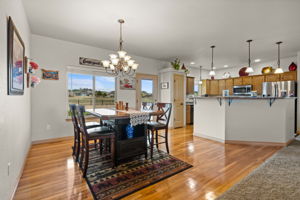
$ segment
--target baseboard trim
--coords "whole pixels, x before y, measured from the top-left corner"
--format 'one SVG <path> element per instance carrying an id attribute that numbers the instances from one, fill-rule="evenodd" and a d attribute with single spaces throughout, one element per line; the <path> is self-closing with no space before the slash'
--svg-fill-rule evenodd
<path id="1" fill-rule="evenodd" d="M 56 142 L 62 141 L 69 140 L 73 138 L 73 136 L 64 136 L 66 137 L 53 138 L 41 140 L 37 140 L 32 142 L 32 145 L 39 144 L 47 143 Z"/>
<path id="2" fill-rule="evenodd" d="M 199 135 L 194 134 L 194 136 L 195 136 L 206 139 L 212 140 L 217 142 L 224 143 L 225 141 L 221 139 L 214 137 L 209 136 L 201 134 L 202 135 L 198 134 Z"/>
<path id="3" fill-rule="evenodd" d="M 237 144 L 252 145 L 269 146 L 287 146 L 295 139 L 292 139 L 287 142 L 283 143 L 273 142 L 265 142 L 249 141 L 243 141 L 231 140 L 227 140 L 226 139 L 225 144 Z"/>
<path id="4" fill-rule="evenodd" d="M 17 178 L 17 184 L 16 184 L 12 194 L 11 193 L 11 197 L 10 200 L 13 200 L 19 184 L 21 178 L 23 174 L 27 159 L 28 156 L 31 148 L 32 147 L 32 143 L 30 143 L 28 150 L 27 148 L 26 156 L 24 158 L 22 166 L 19 174 Z"/>

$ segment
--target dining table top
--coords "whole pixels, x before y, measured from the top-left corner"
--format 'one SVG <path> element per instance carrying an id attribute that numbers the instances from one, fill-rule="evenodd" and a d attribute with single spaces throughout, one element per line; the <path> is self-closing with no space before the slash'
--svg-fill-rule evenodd
<path id="1" fill-rule="evenodd" d="M 163 111 L 157 110 L 146 110 L 140 109 L 142 110 L 129 109 L 128 111 L 124 110 L 118 110 L 111 108 L 100 108 L 96 109 L 86 109 L 86 112 L 94 116 L 101 118 L 102 120 L 121 119 L 125 119 L 130 117 L 130 113 L 147 113 L 151 116 L 157 116 L 163 114 Z"/>

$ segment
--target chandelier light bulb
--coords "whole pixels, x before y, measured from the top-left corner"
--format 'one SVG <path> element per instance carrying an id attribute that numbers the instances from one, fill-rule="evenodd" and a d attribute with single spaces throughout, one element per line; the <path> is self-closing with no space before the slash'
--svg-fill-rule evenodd
<path id="1" fill-rule="evenodd" d="M 103 60 L 102 63 L 104 68 L 105 66 L 105 68 L 109 67 L 110 63 L 111 62 L 107 60 Z"/>
<path id="2" fill-rule="evenodd" d="M 131 58 L 131 56 L 125 56 L 124 59 L 125 61 L 129 61 Z"/>
<path id="3" fill-rule="evenodd" d="M 118 57 L 117 56 L 116 54 L 110 54 L 109 57 L 110 55 L 110 59 L 114 59 Z"/>
<path id="4" fill-rule="evenodd" d="M 113 65 L 117 65 L 119 61 L 120 60 L 116 58 L 111 60 Z"/>
<path id="5" fill-rule="evenodd" d="M 128 63 L 128 66 L 132 66 L 133 65 L 135 61 L 134 60 L 130 60 L 126 63 Z"/>
<path id="6" fill-rule="evenodd" d="M 118 51 L 118 53 L 120 58 L 124 58 L 125 57 L 127 53 L 124 51 Z"/>
<path id="7" fill-rule="evenodd" d="M 110 64 L 110 69 L 113 70 L 115 69 L 115 66 L 112 64 Z"/>
<path id="8" fill-rule="evenodd" d="M 138 64 L 136 63 L 135 62 L 132 66 L 132 69 L 135 70 L 138 68 Z"/>

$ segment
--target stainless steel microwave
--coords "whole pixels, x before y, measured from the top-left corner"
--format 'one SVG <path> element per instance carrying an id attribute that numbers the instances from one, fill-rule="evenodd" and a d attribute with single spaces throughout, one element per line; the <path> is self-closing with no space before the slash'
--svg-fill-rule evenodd
<path id="1" fill-rule="evenodd" d="M 242 85 L 238 86 L 233 86 L 233 94 L 238 96 L 238 95 L 242 96 L 246 96 L 251 94 L 252 89 L 252 85 Z"/>

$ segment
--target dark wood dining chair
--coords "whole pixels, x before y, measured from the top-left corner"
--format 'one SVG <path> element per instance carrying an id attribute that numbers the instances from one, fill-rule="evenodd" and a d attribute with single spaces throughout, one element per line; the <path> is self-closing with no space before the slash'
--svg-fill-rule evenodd
<path id="1" fill-rule="evenodd" d="M 77 162 L 79 161 L 79 157 L 81 141 L 79 126 L 79 123 L 76 114 L 76 105 L 74 104 L 69 104 L 70 112 L 72 120 L 74 132 L 74 143 L 72 149 L 72 154 L 75 158 L 76 163 Z M 101 123 L 95 122 L 86 122 L 85 125 L 87 129 L 93 128 L 101 126 Z"/>
<path id="2" fill-rule="evenodd" d="M 87 169 L 88 169 L 89 159 L 90 147 L 92 147 L 89 142 L 92 141 L 96 140 L 104 141 L 108 140 L 110 141 L 109 150 L 109 154 L 112 160 L 112 167 L 116 166 L 115 165 L 115 132 L 107 126 L 101 126 L 93 128 L 87 129 L 85 121 L 85 117 L 84 114 L 85 110 L 84 106 L 78 105 L 77 108 L 77 117 L 80 125 L 79 128 L 82 137 L 81 158 L 80 162 L 80 166 L 82 169 L 83 173 L 83 177 L 86 177 Z M 108 154 L 106 154 L 102 156 L 106 157 Z M 99 155 L 100 157 L 100 152 Z M 83 164 L 84 161 L 84 166 Z"/>
<path id="3" fill-rule="evenodd" d="M 156 145 L 157 149 L 159 148 L 159 144 L 161 144 L 165 143 L 167 152 L 169 153 L 168 138 L 168 127 L 170 119 L 172 108 L 172 104 L 170 103 L 157 103 L 156 106 L 157 104 L 158 111 L 162 111 L 162 114 L 158 115 L 156 121 L 151 121 L 147 123 L 147 128 L 148 136 L 150 139 L 150 143 L 151 159 L 153 156 L 153 151 L 154 145 Z M 160 130 L 165 130 L 164 135 L 162 135 L 158 134 L 159 129 Z M 158 137 L 161 137 L 165 139 L 164 141 L 159 143 L 158 141 Z M 155 143 L 154 142 L 154 137 L 155 139 Z"/>
<path id="4" fill-rule="evenodd" d="M 150 110 L 153 110 L 154 104 L 155 103 L 149 102 L 142 102 L 142 110 L 148 110 L 146 111 Z"/>

